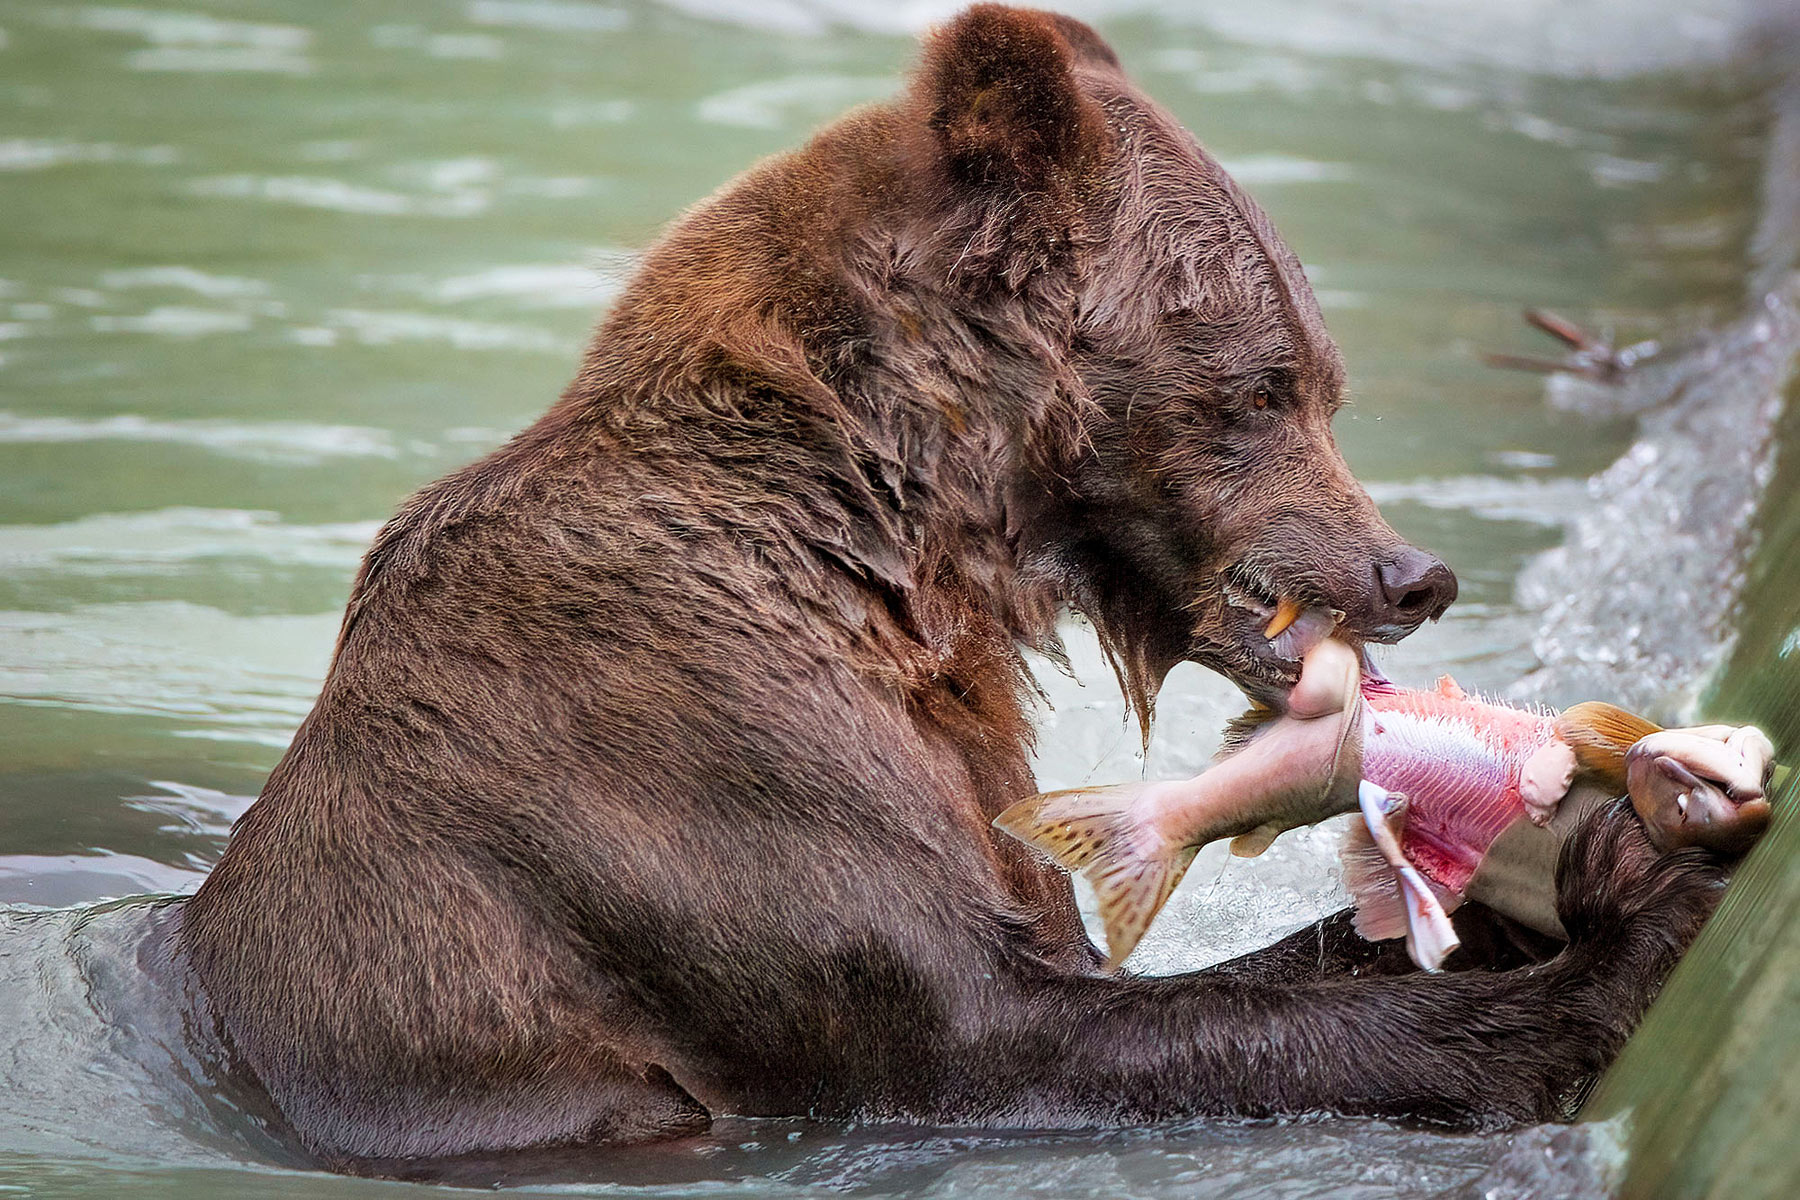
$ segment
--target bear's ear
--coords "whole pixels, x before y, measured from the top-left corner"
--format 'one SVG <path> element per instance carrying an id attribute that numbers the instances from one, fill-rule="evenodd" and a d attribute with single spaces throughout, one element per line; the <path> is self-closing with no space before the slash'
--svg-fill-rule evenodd
<path id="1" fill-rule="evenodd" d="M 981 3 L 929 35 L 914 86 L 950 176 L 970 184 L 1044 190 L 1092 156 L 1104 141 L 1104 119 L 1096 104 L 1082 93 L 1073 72 L 1074 51 L 1050 14 Z M 1078 26 L 1105 49 L 1085 26 Z"/>

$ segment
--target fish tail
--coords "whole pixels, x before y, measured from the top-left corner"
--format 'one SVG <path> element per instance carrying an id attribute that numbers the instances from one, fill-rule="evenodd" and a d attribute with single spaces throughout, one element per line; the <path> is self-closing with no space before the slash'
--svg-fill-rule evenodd
<path id="1" fill-rule="evenodd" d="M 1183 876 L 1196 855 L 1198 847 L 1181 847 L 1168 857 L 1108 856 L 1097 861 L 1084 872 L 1095 889 L 1098 909 L 1105 928 L 1109 969 L 1117 969 L 1134 949 Z"/>
<path id="2" fill-rule="evenodd" d="M 1045 793 L 1009 807 L 996 818 L 993 824 L 1020 839 L 1049 853 L 1070 870 L 1081 870 L 1093 885 L 1106 934 L 1109 968 L 1117 968 L 1135 947 L 1190 865 L 1198 847 L 1172 846 L 1155 836 L 1146 837 L 1133 812 L 1149 783 L 1129 784 Z"/>
<path id="3" fill-rule="evenodd" d="M 1132 812 L 1148 785 L 1141 782 L 1120 785 L 1070 789 L 1042 793 L 1008 807 L 994 819 L 994 825 L 1021 840 L 1049 853 L 1070 870 L 1082 870 L 1095 863 L 1110 844 L 1130 841 L 1138 826 Z"/>
<path id="4" fill-rule="evenodd" d="M 1620 795 L 1626 790 L 1625 756 L 1630 747 L 1643 737 L 1662 731 L 1660 726 L 1607 702 L 1589 701 L 1564 709 L 1555 722 L 1556 735 L 1575 750 L 1577 769 Z"/>

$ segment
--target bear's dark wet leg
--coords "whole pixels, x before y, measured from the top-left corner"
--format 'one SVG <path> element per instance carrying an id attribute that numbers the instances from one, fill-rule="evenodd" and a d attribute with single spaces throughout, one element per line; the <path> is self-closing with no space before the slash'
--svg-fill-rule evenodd
<path id="1" fill-rule="evenodd" d="M 1209 971 L 1174 977 L 1093 976 L 1030 980 L 1019 1008 L 985 1040 L 956 1104 L 981 1110 L 985 1119 L 1066 1125 L 1203 1116 L 1253 1116 L 1320 1111 L 1396 1118 L 1461 1128 L 1492 1129 L 1564 1116 L 1571 1097 L 1614 1057 L 1679 956 L 1715 905 L 1723 883 L 1720 868 L 1701 852 L 1658 855 L 1627 808 L 1615 805 L 1597 814 L 1567 846 L 1559 875 L 1561 916 L 1573 939 L 1567 950 L 1546 963 L 1506 971 L 1326 978 L 1301 983 L 1280 968 L 1259 979 L 1254 955 Z M 1291 938 L 1271 950 L 1277 966 L 1302 962 L 1301 939 Z M 1330 920 L 1322 927 L 1328 939 L 1339 934 Z"/>

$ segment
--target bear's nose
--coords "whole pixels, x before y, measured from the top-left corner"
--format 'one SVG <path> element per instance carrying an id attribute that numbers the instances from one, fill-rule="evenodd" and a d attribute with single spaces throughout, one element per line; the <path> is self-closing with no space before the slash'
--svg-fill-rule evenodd
<path id="1" fill-rule="evenodd" d="M 1444 562 L 1427 552 L 1408 546 L 1393 559 L 1377 564 L 1376 571 L 1380 606 L 1386 622 L 1414 629 L 1426 620 L 1439 618 L 1458 595 L 1457 577 Z"/>

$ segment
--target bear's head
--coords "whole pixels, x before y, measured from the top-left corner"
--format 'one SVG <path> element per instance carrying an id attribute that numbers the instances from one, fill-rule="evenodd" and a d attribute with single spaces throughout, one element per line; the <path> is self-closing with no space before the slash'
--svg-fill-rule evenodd
<path id="1" fill-rule="evenodd" d="M 1055 15 L 982 4 L 931 35 L 911 93 L 911 110 L 933 160 L 919 170 L 936 202 L 946 268 L 977 321 L 997 330 L 1024 297 L 1035 319 L 1036 358 L 1056 361 L 1055 382 L 1024 424 L 1033 446 L 1007 505 L 1021 550 L 1100 630 L 1141 710 L 1174 663 L 1193 659 L 1264 695 L 1292 681 L 1298 664 L 1278 654 L 1263 632 L 1283 601 L 1338 609 L 1351 640 L 1394 642 L 1441 615 L 1456 595 L 1456 578 L 1444 563 L 1399 538 L 1352 476 L 1333 439 L 1331 420 L 1345 398 L 1344 368 L 1301 267 L 1258 207 L 1183 127 L 1127 80 L 1110 48 L 1086 25 Z"/>

